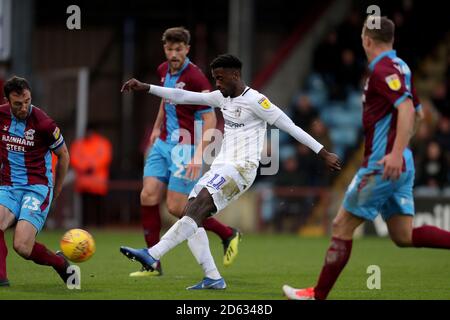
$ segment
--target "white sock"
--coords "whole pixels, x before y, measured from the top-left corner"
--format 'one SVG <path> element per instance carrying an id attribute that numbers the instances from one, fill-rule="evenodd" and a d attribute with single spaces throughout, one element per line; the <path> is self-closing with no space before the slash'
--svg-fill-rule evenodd
<path id="1" fill-rule="evenodd" d="M 198 228 L 196 222 L 190 217 L 185 216 L 179 220 L 166 232 L 158 243 L 154 246 L 148 250 L 149 254 L 155 259 L 160 260 L 163 255 L 176 246 L 194 234 Z"/>
<path id="2" fill-rule="evenodd" d="M 209 241 L 205 229 L 202 227 L 197 229 L 196 233 L 191 236 L 188 240 L 188 245 L 190 249 L 197 261 L 201 266 L 203 270 L 206 277 L 216 280 L 222 278 L 216 266 L 209 247 Z"/>

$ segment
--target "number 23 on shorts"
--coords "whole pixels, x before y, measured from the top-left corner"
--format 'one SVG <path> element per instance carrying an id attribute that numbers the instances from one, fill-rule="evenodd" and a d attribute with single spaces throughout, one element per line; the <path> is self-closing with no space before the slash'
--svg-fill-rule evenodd
<path id="1" fill-rule="evenodd" d="M 39 205 L 42 203 L 39 200 L 33 197 L 27 196 L 25 196 L 24 199 L 23 206 L 22 204 L 22 209 L 27 209 L 35 211 L 39 209 Z"/>

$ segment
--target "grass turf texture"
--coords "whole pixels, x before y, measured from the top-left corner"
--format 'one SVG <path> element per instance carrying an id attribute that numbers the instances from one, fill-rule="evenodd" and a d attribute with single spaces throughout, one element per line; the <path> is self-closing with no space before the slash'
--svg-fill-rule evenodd
<path id="1" fill-rule="evenodd" d="M 219 300 L 236 299 L 267 300 L 284 299 L 281 292 L 282 285 L 286 283 L 299 288 L 315 284 L 328 244 L 328 238 L 300 238 L 294 235 L 244 235 L 243 240 L 240 244 L 238 257 L 232 266 L 226 269 L 222 265 L 222 244 L 216 235 L 209 234 L 212 252 L 221 273 L 227 282 L 228 288 L 223 291 L 202 290 L 198 291 L 188 291 L 184 288 L 200 281 L 203 275 L 185 243 L 168 253 L 162 260 L 164 276 L 160 277 L 130 278 L 128 274 L 139 269 L 141 264 L 127 260 L 119 251 L 120 244 L 138 248 L 143 246 L 143 235 L 139 232 L 106 231 L 90 230 L 96 241 L 97 251 L 89 261 L 78 264 L 81 269 L 81 290 L 68 290 L 51 267 L 40 266 L 19 257 L 12 249 L 12 232 L 7 232 L 5 236 L 9 250 L 7 262 L 10 287 L 0 287 L 0 299 L 155 299 L 182 300 L 208 299 Z M 444 250 L 428 249 L 398 249 L 388 239 L 372 238 L 363 238 L 354 241 L 351 258 L 328 299 L 450 299 L 450 252 Z M 368 290 L 366 284 L 369 276 L 366 272 L 369 265 L 378 265 L 381 269 L 381 290 Z M 58 249 L 59 241 L 64 231 L 54 232 L 43 231 L 37 239 L 53 250 Z"/>

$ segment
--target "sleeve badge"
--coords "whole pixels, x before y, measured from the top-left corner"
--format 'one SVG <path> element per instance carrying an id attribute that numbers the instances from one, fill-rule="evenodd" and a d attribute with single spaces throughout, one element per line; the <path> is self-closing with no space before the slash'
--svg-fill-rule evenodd
<path id="1" fill-rule="evenodd" d="M 263 96 L 258 102 L 259 105 L 261 105 L 261 107 L 265 109 L 269 109 L 271 105 L 270 101 L 265 97 Z"/>
<path id="2" fill-rule="evenodd" d="M 391 90 L 396 91 L 400 90 L 401 86 L 402 86 L 401 81 L 398 75 L 396 74 L 392 74 L 385 78 L 385 80 L 388 86 Z"/>
<path id="3" fill-rule="evenodd" d="M 55 140 L 58 140 L 59 139 L 61 134 L 60 131 L 59 127 L 56 127 L 54 131 L 53 132 L 53 136 Z"/>

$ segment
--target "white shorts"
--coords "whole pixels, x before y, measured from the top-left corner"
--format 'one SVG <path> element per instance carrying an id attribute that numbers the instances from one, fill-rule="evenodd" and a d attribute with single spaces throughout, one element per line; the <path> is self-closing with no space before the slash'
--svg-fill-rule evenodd
<path id="1" fill-rule="evenodd" d="M 258 166 L 251 162 L 248 162 L 242 165 L 238 164 L 212 165 L 209 171 L 208 171 L 201 177 L 192 190 L 188 198 L 195 198 L 203 188 L 207 189 L 211 195 L 218 212 L 225 208 L 229 203 L 239 198 L 253 183 L 256 177 Z"/>

